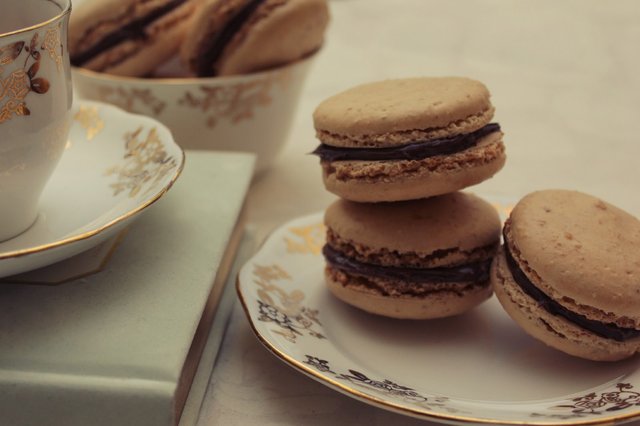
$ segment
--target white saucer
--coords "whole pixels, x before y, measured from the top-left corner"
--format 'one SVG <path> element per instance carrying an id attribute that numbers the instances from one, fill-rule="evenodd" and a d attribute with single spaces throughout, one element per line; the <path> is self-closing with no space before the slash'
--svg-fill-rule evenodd
<path id="1" fill-rule="evenodd" d="M 393 320 L 369 314 L 346 305 L 331 295 L 324 285 L 324 261 L 320 251 L 325 239 L 321 213 L 289 222 L 274 232 L 259 251 L 241 270 L 238 280 L 238 292 L 251 327 L 261 342 L 277 357 L 295 369 L 346 395 L 381 408 L 415 417 L 452 424 L 567 425 L 612 425 L 640 418 L 640 357 L 616 363 L 597 363 L 574 358 L 552 349 L 525 334 L 506 314 L 495 297 L 467 314 L 452 318 L 428 321 Z M 501 205 L 502 216 L 509 206 Z"/>
<path id="2" fill-rule="evenodd" d="M 75 105 L 68 144 L 59 165 L 45 188 L 40 201 L 40 213 L 34 225 L 22 234 L 10 240 L 0 243 L 0 278 L 39 268 L 73 256 L 102 242 L 124 227 L 142 211 L 166 193 L 181 173 L 184 163 L 184 152 L 174 141 L 169 130 L 157 121 L 143 116 L 130 114 L 110 105 L 92 102 L 81 102 Z"/>

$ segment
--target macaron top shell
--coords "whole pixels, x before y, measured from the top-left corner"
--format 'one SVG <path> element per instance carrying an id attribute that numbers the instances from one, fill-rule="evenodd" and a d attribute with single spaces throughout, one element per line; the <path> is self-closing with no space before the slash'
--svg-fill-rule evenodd
<path id="1" fill-rule="evenodd" d="M 517 247 L 519 262 L 526 262 L 529 269 L 527 275 L 538 288 L 560 303 L 578 306 L 589 317 L 605 321 L 615 319 L 606 317 L 606 313 L 615 313 L 616 317 L 627 317 L 630 321 L 623 325 L 640 327 L 640 220 L 620 209 L 595 197 L 575 191 L 559 190 L 546 190 L 529 194 L 520 201 L 511 214 L 509 230 L 511 243 Z M 598 312 L 589 313 L 589 307 L 602 312 L 605 316 L 598 319 Z"/>
<path id="2" fill-rule="evenodd" d="M 479 81 L 461 77 L 425 77 L 381 81 L 357 86 L 326 99 L 316 109 L 313 115 L 315 128 L 321 141 L 334 146 L 391 146 L 410 142 L 411 138 L 422 137 L 414 131 L 426 131 L 426 136 L 443 137 L 472 132 L 489 123 L 493 116 L 493 110 L 488 89 Z M 399 132 L 409 135 L 393 135 Z"/>
<path id="3" fill-rule="evenodd" d="M 501 223 L 496 210 L 488 203 L 474 195 L 459 192 L 425 199 L 392 203 L 357 203 L 341 199 L 332 204 L 325 213 L 325 224 L 343 240 L 350 240 L 374 250 L 384 249 L 401 253 L 421 253 L 430 254 L 440 250 L 455 249 L 462 251 L 470 251 L 495 244 L 499 241 Z"/>

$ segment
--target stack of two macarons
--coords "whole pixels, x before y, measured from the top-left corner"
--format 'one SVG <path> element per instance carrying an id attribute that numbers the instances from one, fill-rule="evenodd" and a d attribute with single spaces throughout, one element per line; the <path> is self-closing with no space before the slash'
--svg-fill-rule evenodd
<path id="1" fill-rule="evenodd" d="M 314 125 L 321 144 L 313 153 L 320 157 L 325 187 L 341 198 L 328 208 L 325 215 L 327 238 L 323 253 L 326 259 L 325 280 L 332 293 L 344 302 L 369 312 L 394 318 L 425 319 L 457 315 L 472 308 L 490 297 L 492 292 L 489 280 L 491 263 L 499 247 L 501 224 L 498 214 L 490 204 L 475 195 L 457 191 L 490 178 L 503 167 L 506 158 L 500 126 L 492 121 L 494 111 L 487 88 L 480 82 L 465 78 L 447 77 L 391 80 L 358 86 L 329 98 L 320 104 L 314 114 Z"/>

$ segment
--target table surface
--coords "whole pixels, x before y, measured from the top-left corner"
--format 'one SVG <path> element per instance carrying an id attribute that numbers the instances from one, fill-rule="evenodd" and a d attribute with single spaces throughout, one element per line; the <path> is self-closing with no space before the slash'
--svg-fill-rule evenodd
<path id="1" fill-rule="evenodd" d="M 274 168 L 254 180 L 249 199 L 249 219 L 262 237 L 279 224 L 303 214 L 323 210 L 335 197 L 324 190 L 317 158 L 305 154 L 317 145 L 310 114 L 321 100 L 353 85 L 381 79 L 414 76 L 464 75 L 483 81 L 491 91 L 497 119 L 503 127 L 508 156 L 506 167 L 492 179 L 472 189 L 479 193 L 518 198 L 534 190 L 546 188 L 571 188 L 597 195 L 640 216 L 640 200 L 637 190 L 640 179 L 640 54 L 640 7 L 635 0 L 604 2 L 596 0 L 513 2 L 505 0 L 486 0 L 463 3 L 431 0 L 331 0 L 332 21 L 325 44 L 308 79 L 288 144 Z M 303 376 L 269 354 L 254 337 L 240 308 L 237 304 L 212 378 L 198 425 L 238 425 L 429 424 L 362 404 Z"/>

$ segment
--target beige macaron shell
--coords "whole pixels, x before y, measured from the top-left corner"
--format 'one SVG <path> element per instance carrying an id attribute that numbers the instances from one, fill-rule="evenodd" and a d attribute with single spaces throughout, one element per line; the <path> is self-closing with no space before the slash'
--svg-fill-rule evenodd
<path id="1" fill-rule="evenodd" d="M 226 45 L 216 63 L 211 65 L 211 70 L 218 75 L 227 75 L 247 73 L 295 61 L 319 49 L 323 42 L 325 30 L 329 20 L 329 12 L 326 0 L 265 0 L 253 13 Z M 195 71 L 195 61 L 209 45 L 211 40 L 218 35 L 235 15 L 248 4 L 249 0 L 209 0 L 203 5 L 194 18 L 181 51 L 182 59 Z"/>
<path id="2" fill-rule="evenodd" d="M 197 59 L 203 55 L 203 51 L 209 46 L 211 42 L 224 28 L 229 21 L 240 11 L 249 4 L 251 0 L 203 0 L 191 19 L 184 41 L 180 50 L 180 54 L 182 59 L 192 71 L 197 71 Z"/>
<path id="3" fill-rule="evenodd" d="M 304 57 L 319 49 L 323 43 L 324 35 L 329 19 L 329 12 L 326 0 L 268 0 L 259 7 L 251 18 L 233 38 L 224 50 L 218 62 L 218 75 L 229 75 L 246 73 L 261 70 L 295 61 Z"/>
<path id="4" fill-rule="evenodd" d="M 455 154 L 431 157 L 420 160 L 366 161 L 339 161 L 322 163 L 324 184 L 327 190 L 345 199 L 362 202 L 401 201 L 429 197 L 453 192 L 485 181 L 502 169 L 507 159 L 501 133 L 497 132 L 484 137 L 476 146 Z"/>
<path id="5" fill-rule="evenodd" d="M 618 208 L 595 197 L 575 191 L 559 190 L 547 190 L 529 194 L 518 203 L 511 214 L 510 239 L 520 253 L 519 262 L 526 261 L 530 271 L 526 274 L 540 290 L 572 311 L 596 320 L 616 323 L 621 326 L 640 328 L 640 220 Z"/>
<path id="6" fill-rule="evenodd" d="M 332 279 L 330 274 L 325 270 L 325 280 L 329 289 L 337 298 L 350 305 L 371 313 L 399 319 L 413 319 L 417 320 L 441 318 L 460 314 L 467 311 L 481 303 L 490 297 L 492 293 L 491 286 L 475 286 L 465 291 L 465 294 L 461 296 L 454 292 L 443 291 L 431 293 L 422 297 L 417 297 L 408 295 L 397 297 L 386 296 L 364 286 L 358 285 L 344 285 Z"/>
<path id="7" fill-rule="evenodd" d="M 500 230 L 500 220 L 497 212 L 490 204 L 475 195 L 463 193 L 454 193 L 431 198 L 394 203 L 382 203 L 372 204 L 351 202 L 343 199 L 336 201 L 325 212 L 325 224 L 343 240 L 356 242 L 373 250 L 383 249 L 402 253 L 432 253 L 438 250 L 452 249 L 467 252 L 494 244 L 499 240 Z"/>
<path id="8" fill-rule="evenodd" d="M 155 9 L 155 4 L 151 8 L 137 0 L 93 0 L 83 2 L 78 6 L 73 8 L 69 23 L 68 42 L 69 51 L 72 55 L 91 46 L 101 39 L 106 35 L 111 33 L 134 18 L 150 10 Z M 163 0 L 164 3 L 170 0 Z"/>
<path id="9" fill-rule="evenodd" d="M 189 0 L 145 27 L 146 38 L 142 39 L 133 39 L 122 42 L 98 55 L 81 66 L 84 68 L 116 75 L 131 76 L 142 76 L 148 74 L 177 53 L 191 16 L 197 5 L 198 0 Z M 114 0 L 105 0 L 99 3 L 90 3 L 94 7 L 80 8 L 78 15 L 72 15 L 70 26 L 70 53 L 77 49 L 82 50 L 98 41 L 105 35 L 116 30 L 134 17 L 143 16 L 167 1 L 158 3 L 130 2 L 129 7 L 115 6 L 119 14 L 114 14 Z M 98 15 L 108 9 L 110 14 Z"/>
<path id="10" fill-rule="evenodd" d="M 424 77 L 381 81 L 357 86 L 326 99 L 316 109 L 313 115 L 315 128 L 322 142 L 336 146 L 387 146 L 407 143 L 407 137 L 415 139 L 421 137 L 420 131 L 437 131 L 434 136 L 441 137 L 470 132 L 482 127 L 490 121 L 493 115 L 493 111 L 488 90 L 481 82 L 463 77 Z M 408 133 L 395 138 L 394 133 Z"/>
<path id="11" fill-rule="evenodd" d="M 514 280 L 508 268 L 504 253 L 501 249 L 494 260 L 491 272 L 491 280 L 496 296 L 510 317 L 530 335 L 551 347 L 571 355 L 586 359 L 597 361 L 615 361 L 630 357 L 640 350 L 640 338 L 622 342 L 601 337 L 587 331 L 561 317 L 552 314 L 547 311 L 525 293 Z"/>

